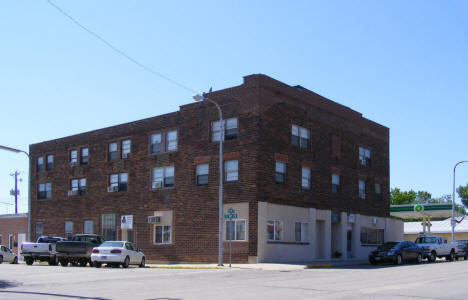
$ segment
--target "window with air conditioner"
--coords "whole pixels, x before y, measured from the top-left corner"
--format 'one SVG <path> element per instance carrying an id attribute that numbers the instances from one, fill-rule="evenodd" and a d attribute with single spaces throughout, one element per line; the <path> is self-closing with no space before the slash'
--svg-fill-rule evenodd
<path id="1" fill-rule="evenodd" d="M 152 171 L 152 189 L 165 188 L 174 186 L 174 168 L 173 166 L 170 166 L 166 167 L 154 168 Z"/>
<path id="2" fill-rule="evenodd" d="M 109 177 L 109 181 L 108 192 L 116 192 L 127 191 L 128 175 L 128 173 L 119 173 L 117 174 L 111 174 Z"/>
<path id="3" fill-rule="evenodd" d="M 68 194 L 72 196 L 79 195 L 85 195 L 86 193 L 86 179 L 84 178 L 80 178 L 78 179 L 74 179 L 70 180 L 70 189 Z"/>

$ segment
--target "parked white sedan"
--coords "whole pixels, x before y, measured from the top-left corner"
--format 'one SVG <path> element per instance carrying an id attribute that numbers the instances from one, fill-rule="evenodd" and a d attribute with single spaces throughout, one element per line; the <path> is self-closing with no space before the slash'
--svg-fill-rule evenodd
<path id="1" fill-rule="evenodd" d="M 0 247 L 0 263 L 7 262 L 14 264 L 17 264 L 18 260 L 17 259 L 17 255 L 10 249 L 2 245 Z"/>
<path id="2" fill-rule="evenodd" d="M 105 264 L 115 267 L 121 265 L 125 268 L 128 268 L 129 265 L 139 265 L 139 267 L 145 267 L 145 257 L 143 253 L 140 249 L 136 248 L 134 244 L 130 242 L 126 241 L 107 241 L 103 243 L 98 247 L 96 247 L 92 250 L 91 259 L 92 263 L 98 268 Z"/>

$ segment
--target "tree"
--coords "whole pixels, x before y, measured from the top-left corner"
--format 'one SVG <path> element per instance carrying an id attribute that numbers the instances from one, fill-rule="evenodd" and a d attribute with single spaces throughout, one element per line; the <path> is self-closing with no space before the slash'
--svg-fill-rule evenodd
<path id="1" fill-rule="evenodd" d="M 435 198 L 430 199 L 429 203 L 444 203 L 451 204 L 452 202 L 452 196 L 448 194 L 442 196 L 441 197 Z"/>
<path id="2" fill-rule="evenodd" d="M 468 207 L 468 182 L 466 186 L 460 186 L 457 188 L 457 192 L 461 200 L 465 207 Z"/>
<path id="3" fill-rule="evenodd" d="M 416 193 L 412 190 L 408 191 L 402 191 L 398 188 L 392 188 L 390 192 L 390 203 L 391 205 L 395 205 L 410 204 L 415 202 L 416 198 Z"/>
<path id="4" fill-rule="evenodd" d="M 428 203 L 432 199 L 432 195 L 429 192 L 425 191 L 418 191 L 416 195 L 416 202 L 419 203 Z"/>

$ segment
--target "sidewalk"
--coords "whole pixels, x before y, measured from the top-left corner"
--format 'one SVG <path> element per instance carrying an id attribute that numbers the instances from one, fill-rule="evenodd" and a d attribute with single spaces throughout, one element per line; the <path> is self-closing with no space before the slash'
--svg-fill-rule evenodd
<path id="1" fill-rule="evenodd" d="M 351 266 L 359 266 L 368 264 L 368 260 L 322 260 L 318 261 L 299 263 L 267 263 L 245 264 L 232 263 L 232 269 L 241 269 L 264 270 L 270 270 L 287 271 L 308 269 L 317 268 L 333 268 Z M 217 266 L 217 264 L 146 264 L 146 266 L 150 268 L 169 269 L 229 269 L 229 263 L 225 263 L 224 266 Z"/>

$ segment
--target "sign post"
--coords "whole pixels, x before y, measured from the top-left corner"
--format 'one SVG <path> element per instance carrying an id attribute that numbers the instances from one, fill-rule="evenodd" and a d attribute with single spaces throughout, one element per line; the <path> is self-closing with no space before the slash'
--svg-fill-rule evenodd
<path id="1" fill-rule="evenodd" d="M 224 219 L 231 221 L 238 218 L 237 214 L 233 208 L 229 208 L 227 211 L 227 214 L 224 215 Z M 232 259 L 232 238 L 226 235 L 226 238 L 229 238 L 229 267 L 231 267 Z M 226 228 L 228 228 L 227 225 Z M 227 234 L 227 231 L 226 232 Z"/>

